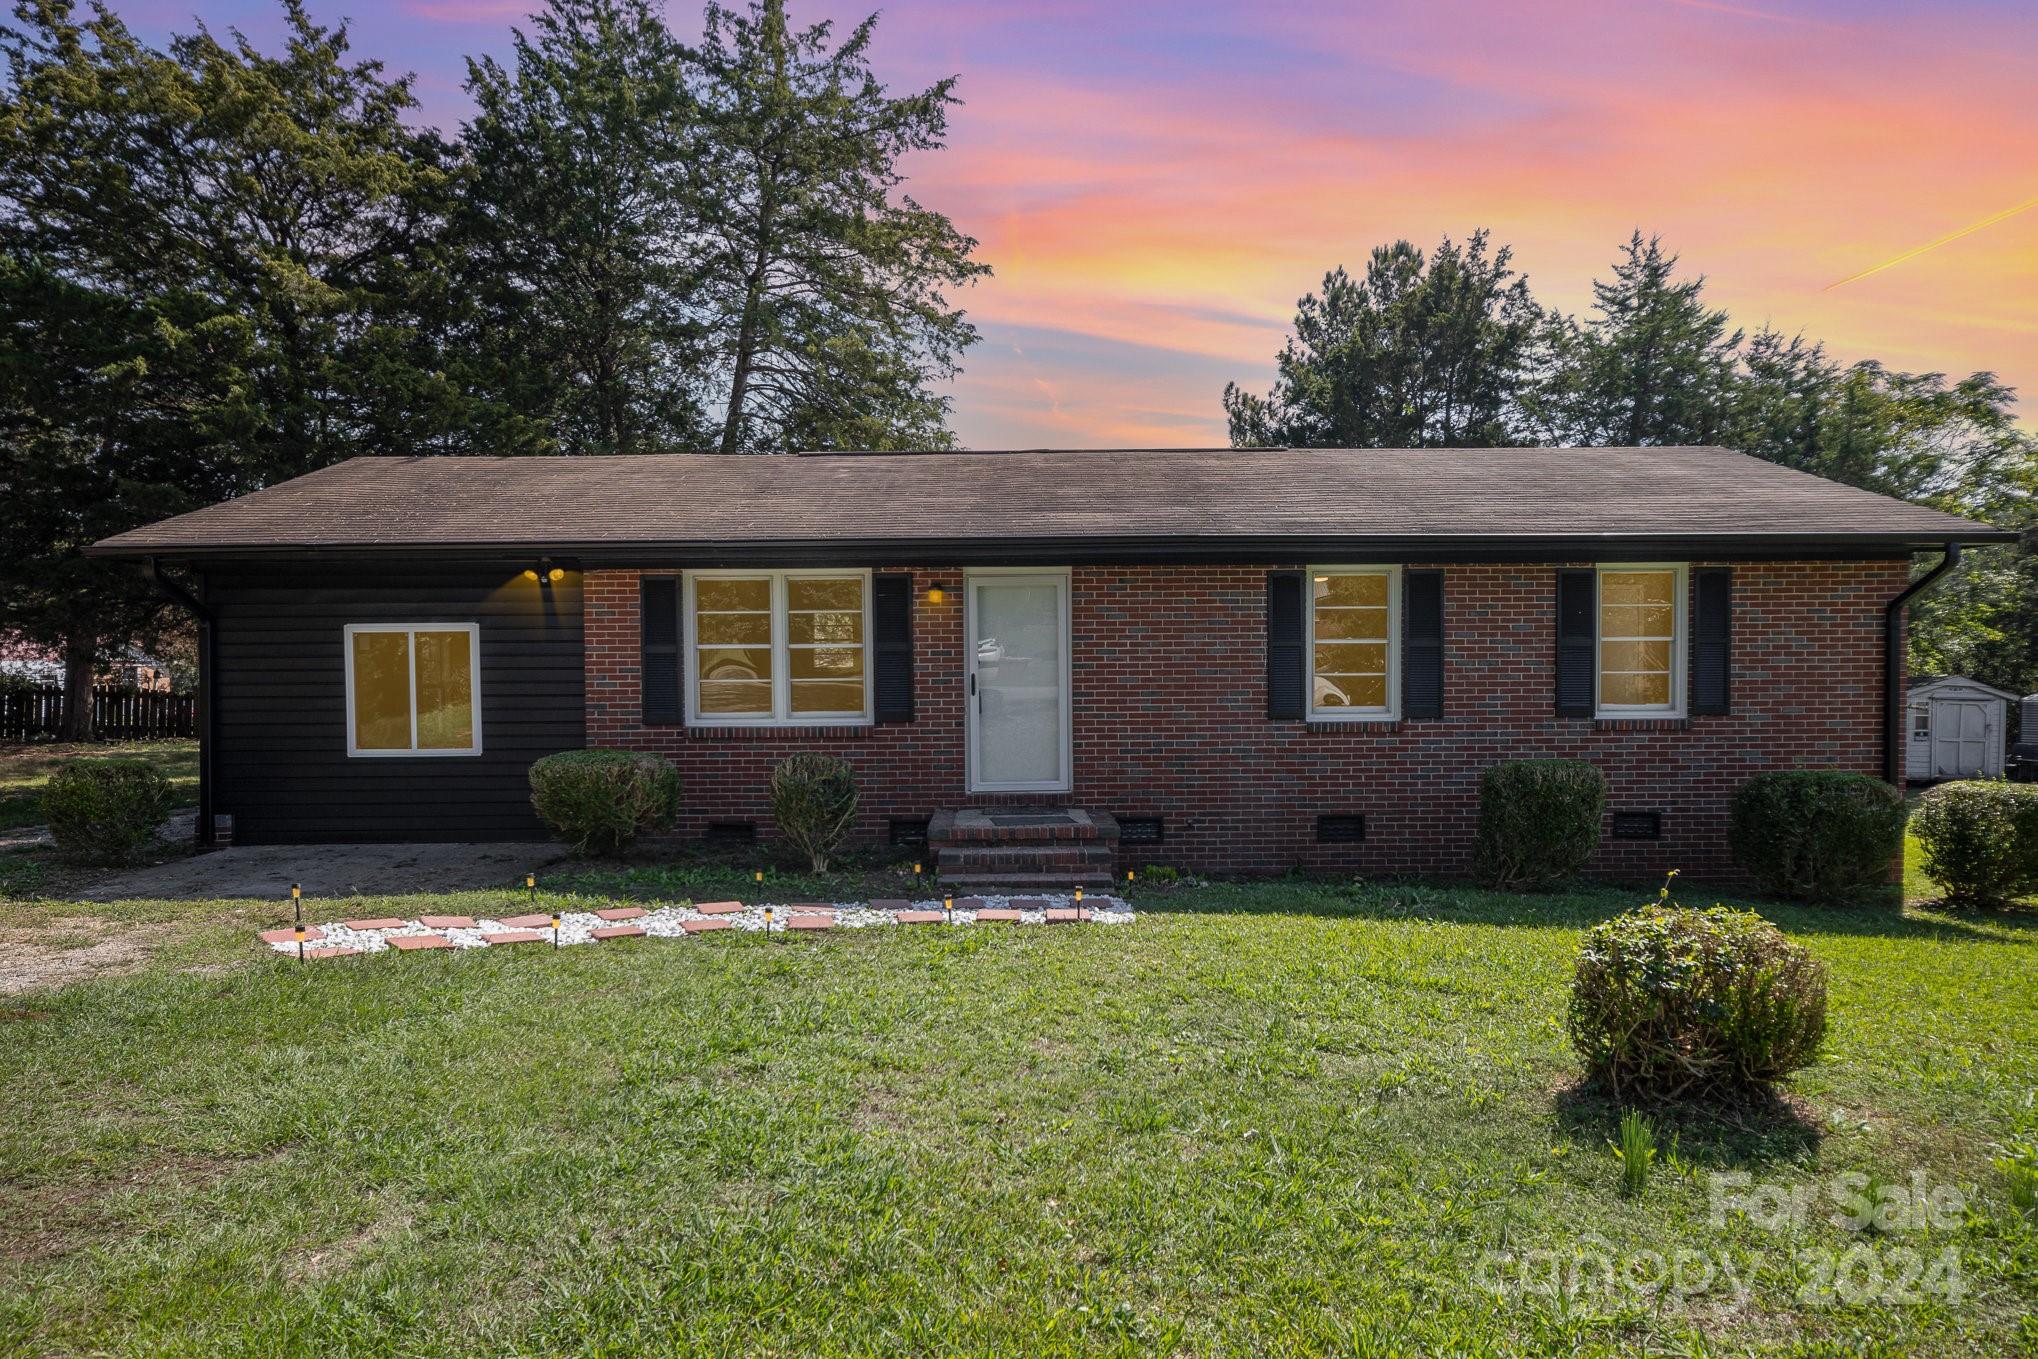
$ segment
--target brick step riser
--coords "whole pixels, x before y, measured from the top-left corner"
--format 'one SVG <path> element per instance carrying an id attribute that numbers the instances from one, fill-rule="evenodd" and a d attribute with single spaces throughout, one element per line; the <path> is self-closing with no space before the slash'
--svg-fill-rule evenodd
<path id="1" fill-rule="evenodd" d="M 1053 869 L 1072 870 L 1089 869 L 1108 872 L 1116 860 L 1111 850 L 1102 848 L 1079 851 L 1028 849 L 1007 847 L 995 849 L 981 848 L 943 850 L 935 856 L 938 869 L 943 873 L 966 871 L 1049 870 Z"/>
<path id="2" fill-rule="evenodd" d="M 987 830 L 953 829 L 938 834 L 937 842 L 942 845 L 1006 844 L 1011 843 L 1044 844 L 1072 844 L 1093 843 L 1114 839 L 1114 835 L 1097 826 L 1058 825 L 1047 827 L 1000 827 Z"/>
<path id="3" fill-rule="evenodd" d="M 959 894 L 980 889 L 1026 888 L 1033 889 L 1064 890 L 1075 886 L 1104 889 L 1112 887 L 1118 879 L 1109 873 L 1081 871 L 1060 873 L 1044 872 L 1020 872 L 1004 873 L 978 872 L 955 874 L 943 873 L 940 878 L 942 889 Z"/>

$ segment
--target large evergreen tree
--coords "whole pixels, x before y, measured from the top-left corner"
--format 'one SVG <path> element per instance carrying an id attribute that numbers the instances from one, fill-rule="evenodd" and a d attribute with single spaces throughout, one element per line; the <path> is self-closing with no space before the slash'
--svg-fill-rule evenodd
<path id="1" fill-rule="evenodd" d="M 1704 277 L 1676 278 L 1677 256 L 1664 251 L 1657 237 L 1643 238 L 1638 230 L 1625 245 L 1610 280 L 1594 281 L 1594 313 L 1582 321 L 1553 315 L 1545 331 L 1546 367 L 1528 402 L 1540 435 L 1544 440 L 1590 446 L 1690 445 L 1719 443 L 1728 422 L 1734 396 L 1740 332 L 1731 329 L 1727 314 L 1704 303 Z"/>
<path id="2" fill-rule="evenodd" d="M 457 418 L 457 398 L 439 374 L 434 320 L 422 311 L 438 292 L 428 258 L 447 182 L 437 137 L 405 126 L 409 89 L 368 62 L 349 62 L 346 30 L 321 28 L 292 0 L 283 7 L 289 35 L 282 55 L 262 54 L 236 33 L 223 40 L 202 29 L 159 51 L 140 43 L 110 11 L 79 21 L 67 0 L 24 0 L 0 38 L 9 76 L 0 100 L 0 320 L 9 350 L 0 382 L 4 488 L 18 516 L 0 567 L 0 623 L 67 653 L 69 736 L 88 736 L 90 662 L 152 627 L 161 611 L 136 574 L 83 561 L 78 550 L 92 538 L 362 452 L 434 448 Z"/>
<path id="3" fill-rule="evenodd" d="M 1279 356 L 1276 386 L 1264 399 L 1228 384 L 1224 399 L 1233 444 L 1329 447 L 1476 446 L 1515 442 L 1515 407 L 1538 317 L 1526 280 L 1513 273 L 1507 246 L 1490 253 L 1483 229 L 1461 246 L 1446 237 L 1429 256 L 1407 241 L 1374 248 L 1362 281 L 1338 267 L 1326 275 L 1321 290 L 1298 301 L 1293 334 Z"/>
<path id="4" fill-rule="evenodd" d="M 515 33 L 510 63 L 471 62 L 468 89 L 478 108 L 464 134 L 470 189 L 453 237 L 474 342 L 455 363 L 480 399 L 474 434 L 491 452 L 617 453 L 696 446 L 711 435 L 702 399 L 709 382 L 696 297 L 701 282 L 692 240 L 686 165 L 700 153 L 685 51 L 645 0 L 554 0 Z"/>
<path id="5" fill-rule="evenodd" d="M 902 192 L 901 157 L 942 145 L 955 79 L 895 98 L 875 79 L 867 59 L 877 17 L 867 18 L 836 43 L 829 23 L 792 29 L 782 0 L 755 0 L 744 14 L 710 5 L 695 64 L 703 118 L 689 197 L 698 239 L 704 317 L 724 408 L 718 443 L 722 452 L 796 448 L 948 447 L 947 398 L 933 393 L 931 382 L 952 376 L 976 332 L 950 294 L 989 271 L 971 257 L 976 242 Z"/>

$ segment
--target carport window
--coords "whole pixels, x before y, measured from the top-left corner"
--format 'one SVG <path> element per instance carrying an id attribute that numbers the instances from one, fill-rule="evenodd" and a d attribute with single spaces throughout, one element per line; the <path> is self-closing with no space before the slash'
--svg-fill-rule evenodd
<path id="1" fill-rule="evenodd" d="M 478 625 L 471 623 L 424 623 L 416 624 L 357 624 L 344 627 L 344 641 L 349 755 L 354 757 L 471 755 L 481 753 Z"/>

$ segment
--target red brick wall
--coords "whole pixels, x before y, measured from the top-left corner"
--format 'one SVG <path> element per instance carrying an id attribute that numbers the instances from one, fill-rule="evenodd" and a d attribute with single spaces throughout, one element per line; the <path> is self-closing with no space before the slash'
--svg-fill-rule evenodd
<path id="1" fill-rule="evenodd" d="M 1599 722 L 1553 716 L 1554 566 L 1484 563 L 1446 567 L 1446 718 L 1389 725 L 1308 725 L 1265 718 L 1265 567 L 1077 567 L 1072 574 L 1075 790 L 1068 796 L 969 797 L 964 784 L 962 592 L 930 606 L 927 585 L 961 583 L 960 568 L 915 571 L 915 722 L 827 732 L 690 730 L 639 724 L 637 572 L 590 572 L 586 592 L 588 743 L 663 751 L 679 764 L 684 782 L 681 834 L 698 834 L 710 819 L 752 819 L 769 835 L 766 780 L 771 764 L 797 748 L 835 751 L 854 763 L 864 789 L 865 833 L 881 838 L 886 819 L 987 802 L 1061 802 L 1165 819 L 1166 844 L 1127 849 L 1126 859 L 1229 872 L 1280 872 L 1296 866 L 1370 874 L 1462 872 L 1468 861 L 1480 771 L 1497 760 L 1535 755 L 1590 759 L 1610 778 L 1610 809 L 1662 811 L 1661 842 L 1604 842 L 1593 867 L 1607 877 L 1647 877 L 1672 867 L 1709 878 L 1732 877 L 1724 830 L 1732 790 L 1759 770 L 1808 766 L 1880 772 L 1883 605 L 1907 583 L 1905 561 L 1737 563 L 1733 591 L 1733 715 L 1678 721 Z M 1364 813 L 1367 840 L 1337 847 L 1313 843 L 1317 814 Z"/>

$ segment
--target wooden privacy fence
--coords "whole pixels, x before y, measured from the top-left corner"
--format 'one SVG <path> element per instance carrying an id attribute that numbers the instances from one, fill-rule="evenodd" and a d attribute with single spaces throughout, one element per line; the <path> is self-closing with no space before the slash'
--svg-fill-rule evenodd
<path id="1" fill-rule="evenodd" d="M 196 701 L 194 696 L 101 687 L 92 691 L 95 739 L 130 740 L 196 736 Z M 0 690 L 0 740 L 29 740 L 54 738 L 62 726 L 65 693 L 59 688 Z"/>

